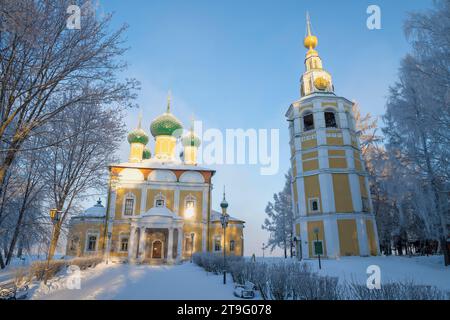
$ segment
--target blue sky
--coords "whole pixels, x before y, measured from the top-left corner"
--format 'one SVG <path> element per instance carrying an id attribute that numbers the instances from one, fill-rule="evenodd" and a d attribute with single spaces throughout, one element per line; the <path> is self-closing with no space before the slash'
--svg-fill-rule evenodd
<path id="1" fill-rule="evenodd" d="M 137 78 L 142 85 L 138 100 L 143 116 L 143 125 L 148 132 L 151 120 L 164 111 L 167 90 L 171 89 L 173 97 L 172 112 L 187 126 L 192 116 L 203 121 L 204 128 L 280 129 L 280 169 L 277 175 L 261 176 L 258 165 L 219 165 L 214 167 L 217 171 L 214 179 L 213 208 L 218 209 L 221 198 L 222 186 L 226 185 L 230 213 L 247 221 L 245 231 L 246 255 L 262 255 L 261 244 L 267 241 L 268 234 L 260 229 L 265 216 L 264 209 L 273 194 L 284 187 L 284 173 L 289 169 L 289 154 L 287 125 L 284 115 L 290 103 L 299 98 L 299 78 L 304 69 L 303 62 L 306 51 L 302 44 L 305 33 L 305 14 L 308 9 L 311 17 L 313 32 L 319 39 L 318 50 L 326 70 L 332 73 L 336 94 L 358 101 L 363 111 L 378 115 L 383 113 L 388 86 L 395 81 L 399 62 L 409 49 L 403 34 L 402 24 L 407 12 L 426 9 L 431 6 L 431 0 L 377 1 L 351 0 L 345 1 L 254 1 L 190 1 L 106 0 L 100 2 L 100 11 L 114 12 L 113 28 L 127 22 L 129 26 L 125 42 L 130 49 L 124 57 L 131 65 L 124 76 Z M 366 28 L 367 8 L 371 3 L 381 7 L 381 30 L 370 30 Z M 125 120 L 130 130 L 136 126 L 139 110 L 130 110 Z M 120 151 L 121 160 L 126 160 L 129 148 L 125 138 Z"/>

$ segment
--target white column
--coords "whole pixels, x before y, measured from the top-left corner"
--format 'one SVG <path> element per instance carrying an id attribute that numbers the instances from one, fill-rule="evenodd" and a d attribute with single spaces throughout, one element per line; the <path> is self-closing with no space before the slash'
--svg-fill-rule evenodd
<path id="1" fill-rule="evenodd" d="M 174 207 L 174 213 L 178 215 L 179 217 L 180 213 L 179 205 L 180 199 L 180 190 L 178 186 L 176 186 L 174 192 L 174 204 L 173 209 Z"/>
<path id="2" fill-rule="evenodd" d="M 368 241 L 368 237 L 365 224 L 365 220 L 361 217 L 357 217 L 359 218 L 356 218 L 357 231 L 359 248 L 360 254 L 362 256 L 367 256 L 370 254 L 369 250 Z"/>
<path id="3" fill-rule="evenodd" d="M 320 194 L 321 192 L 322 207 L 321 209 L 324 214 L 333 213 L 335 213 L 336 209 L 335 208 L 335 200 L 334 195 L 332 175 L 329 173 L 320 173 L 319 176 Z"/>
<path id="4" fill-rule="evenodd" d="M 358 175 L 353 173 L 349 173 L 348 175 L 349 177 L 349 181 L 351 192 L 352 201 L 353 207 L 354 212 L 361 212 L 362 210 L 362 201 Z"/>
<path id="5" fill-rule="evenodd" d="M 178 229 L 178 237 L 177 254 L 177 259 L 179 262 L 182 258 L 182 246 L 183 232 L 183 228 L 181 227 L 179 228 Z"/>
<path id="6" fill-rule="evenodd" d="M 168 261 L 172 261 L 173 259 L 173 227 L 169 227 L 168 230 L 168 255 L 167 259 Z"/>
<path id="7" fill-rule="evenodd" d="M 335 258 L 339 257 L 340 253 L 339 239 L 338 234 L 338 230 L 336 218 L 334 215 L 332 219 L 328 218 L 324 220 L 324 228 L 327 256 L 330 258 Z"/>
<path id="8" fill-rule="evenodd" d="M 133 253 L 135 253 L 135 244 L 136 232 L 136 228 L 133 226 L 131 226 L 130 230 L 130 234 L 128 250 L 128 261 L 130 261 L 134 260 Z"/>
<path id="9" fill-rule="evenodd" d="M 300 232 L 302 251 L 302 258 L 308 259 L 309 257 L 309 249 L 308 236 L 307 225 L 307 221 L 301 221 L 300 224 Z"/>
<path id="10" fill-rule="evenodd" d="M 297 185 L 298 210 L 300 216 L 306 216 L 307 214 L 307 207 L 305 197 L 304 179 L 305 178 L 301 177 L 294 180 Z"/>
<path id="11" fill-rule="evenodd" d="M 207 229 L 207 223 L 203 223 L 202 226 L 202 252 L 206 252 L 206 243 L 207 231 L 206 233 Z"/>
<path id="12" fill-rule="evenodd" d="M 145 227 L 141 227 L 140 231 L 139 248 L 139 254 L 138 259 L 139 261 L 143 261 L 145 257 L 145 237 L 146 239 Z"/>
<path id="13" fill-rule="evenodd" d="M 140 211 L 140 215 L 144 214 L 146 210 L 147 198 L 147 189 L 145 185 L 141 187 L 141 198 Z"/>

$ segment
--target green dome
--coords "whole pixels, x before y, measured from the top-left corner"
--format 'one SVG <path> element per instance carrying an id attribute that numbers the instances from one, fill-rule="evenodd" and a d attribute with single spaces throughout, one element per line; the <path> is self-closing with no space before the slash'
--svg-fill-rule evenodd
<path id="1" fill-rule="evenodd" d="M 182 125 L 180 121 L 174 116 L 171 113 L 167 112 L 160 116 L 155 119 L 151 124 L 150 128 L 152 136 L 157 137 L 155 136 L 167 135 L 171 136 L 175 134 L 176 137 L 179 137 L 181 134 Z M 177 131 L 179 132 L 174 132 Z"/>
<path id="2" fill-rule="evenodd" d="M 150 149 L 146 148 L 144 148 L 143 153 L 143 159 L 150 159 L 151 157 L 151 153 Z"/>
<path id="3" fill-rule="evenodd" d="M 224 198 L 220 204 L 221 208 L 225 209 L 228 208 L 228 203 Z"/>
<path id="4" fill-rule="evenodd" d="M 189 131 L 189 133 L 184 136 L 183 136 L 181 141 L 183 146 L 192 146 L 199 147 L 201 143 L 200 139 L 193 131 Z"/>
<path id="5" fill-rule="evenodd" d="M 144 130 L 140 128 L 137 128 L 135 129 L 129 133 L 127 138 L 129 143 L 140 143 L 144 145 L 148 144 L 149 138 L 145 131 Z"/>

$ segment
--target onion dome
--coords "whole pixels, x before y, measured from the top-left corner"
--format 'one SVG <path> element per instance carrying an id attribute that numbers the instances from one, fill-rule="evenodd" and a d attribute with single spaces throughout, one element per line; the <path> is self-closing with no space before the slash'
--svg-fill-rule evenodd
<path id="1" fill-rule="evenodd" d="M 81 217 L 105 217 L 106 213 L 106 209 L 102 204 L 100 199 L 99 198 L 97 202 L 94 206 L 87 209 L 79 216 Z"/>
<path id="2" fill-rule="evenodd" d="M 228 203 L 225 198 L 225 188 L 224 186 L 223 199 L 220 204 L 220 206 L 223 210 L 224 209 L 228 208 Z"/>
<path id="3" fill-rule="evenodd" d="M 147 144 L 149 140 L 149 136 L 147 134 L 141 127 L 141 115 L 139 118 L 138 126 L 134 130 L 129 133 L 127 139 L 130 144 L 133 143 L 140 143 L 144 145 L 146 145 Z"/>
<path id="4" fill-rule="evenodd" d="M 143 153 L 142 158 L 145 159 L 150 159 L 151 157 L 151 152 L 149 148 L 145 147 L 143 151 Z"/>
<path id="5" fill-rule="evenodd" d="M 194 133 L 192 129 L 186 135 L 182 137 L 181 142 L 184 147 L 190 146 L 199 147 L 201 143 L 200 138 Z"/>
<path id="6" fill-rule="evenodd" d="M 152 121 L 150 128 L 152 136 L 156 137 L 158 136 L 165 135 L 179 137 L 181 134 L 182 125 L 180 121 L 174 116 L 170 112 L 170 95 L 168 98 L 167 111 Z"/>

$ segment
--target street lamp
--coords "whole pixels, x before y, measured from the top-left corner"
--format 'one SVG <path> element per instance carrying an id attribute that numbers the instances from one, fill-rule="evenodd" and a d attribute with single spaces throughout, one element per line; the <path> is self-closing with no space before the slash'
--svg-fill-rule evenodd
<path id="1" fill-rule="evenodd" d="M 46 282 L 48 277 L 48 273 L 50 262 L 54 254 L 54 252 L 56 248 L 56 243 L 55 234 L 56 230 L 60 227 L 59 222 L 61 218 L 62 211 L 59 210 L 55 208 L 51 209 L 50 210 L 50 217 L 53 227 L 52 225 L 52 230 L 51 237 L 47 259 L 46 271 L 45 284 Z"/>
<path id="2" fill-rule="evenodd" d="M 314 250 L 317 255 L 318 255 L 319 269 L 321 269 L 321 260 L 320 255 L 322 252 L 322 246 L 320 242 L 319 241 L 319 236 L 318 238 L 319 232 L 319 228 L 317 227 L 315 227 L 313 231 L 316 236 L 316 241 L 314 246 Z"/>
<path id="3" fill-rule="evenodd" d="M 228 203 L 225 198 L 225 186 L 224 188 L 223 199 L 220 205 L 222 209 L 222 214 L 220 218 L 220 220 L 223 230 L 223 279 L 223 283 L 226 284 L 226 230 L 229 220 L 229 216 L 226 211 L 227 211 Z"/>
<path id="4" fill-rule="evenodd" d="M 263 258 L 265 257 L 265 252 L 264 254 L 265 250 L 265 243 L 262 243 L 262 246 Z"/>
<path id="5" fill-rule="evenodd" d="M 191 233 L 191 250 L 190 261 L 192 264 L 193 260 L 193 254 L 194 238 L 195 234 L 193 233 Z"/>

